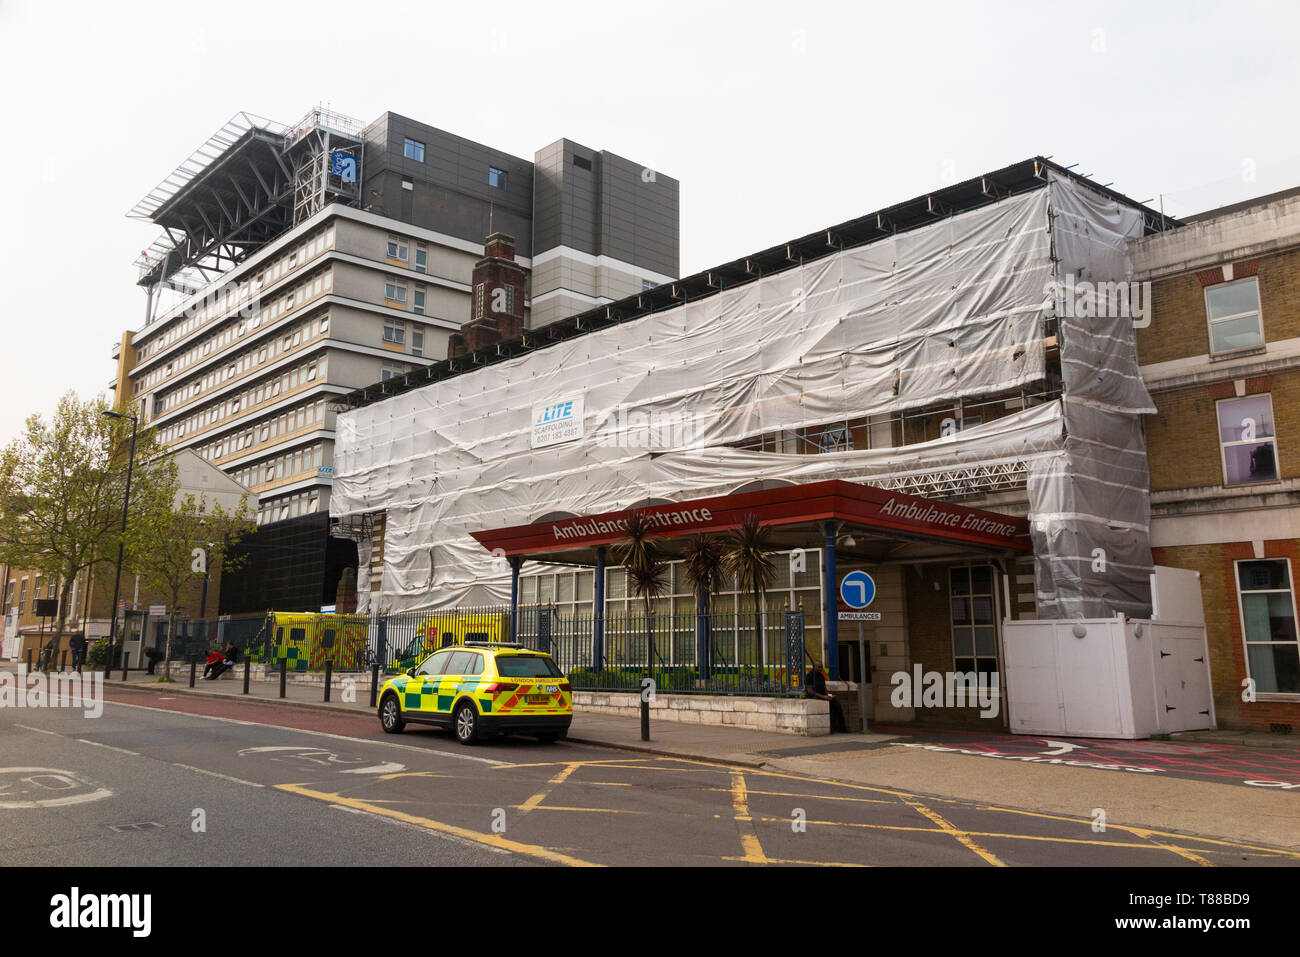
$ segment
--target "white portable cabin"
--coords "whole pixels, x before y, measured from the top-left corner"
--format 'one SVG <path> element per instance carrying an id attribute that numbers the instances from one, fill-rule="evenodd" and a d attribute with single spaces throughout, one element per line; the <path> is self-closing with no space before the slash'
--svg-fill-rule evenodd
<path id="1" fill-rule="evenodd" d="M 1005 663 L 1009 723 L 1012 733 L 1135 739 L 1181 731 L 1211 729 L 1216 726 L 1199 572 L 1157 566 L 1151 577 L 1154 615 L 1148 621 L 1126 618 L 1004 621 Z"/>

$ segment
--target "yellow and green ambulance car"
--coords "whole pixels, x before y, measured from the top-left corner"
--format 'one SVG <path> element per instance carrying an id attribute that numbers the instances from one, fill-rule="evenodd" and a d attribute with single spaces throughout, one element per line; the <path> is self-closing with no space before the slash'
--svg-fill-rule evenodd
<path id="1" fill-rule="evenodd" d="M 434 652 L 404 674 L 388 680 L 380 690 L 377 713 L 385 732 L 400 733 L 408 722 L 451 728 L 461 744 L 471 745 L 493 734 L 522 732 L 549 744 L 566 734 L 572 721 L 572 685 L 549 654 L 524 649 L 521 644 L 483 641 L 458 644 Z"/>

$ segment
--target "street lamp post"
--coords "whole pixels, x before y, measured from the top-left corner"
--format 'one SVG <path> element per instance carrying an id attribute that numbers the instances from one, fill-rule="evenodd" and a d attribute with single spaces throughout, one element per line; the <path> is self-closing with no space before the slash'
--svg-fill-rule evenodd
<path id="1" fill-rule="evenodd" d="M 108 653 L 105 668 L 105 678 L 111 674 L 114 650 L 116 646 L 116 633 L 121 574 L 124 552 L 124 538 L 127 526 L 131 483 L 138 419 L 136 415 L 131 415 L 105 410 L 102 415 L 116 419 L 130 418 L 132 426 L 121 528 L 122 536 L 119 542 L 111 617 Z"/>

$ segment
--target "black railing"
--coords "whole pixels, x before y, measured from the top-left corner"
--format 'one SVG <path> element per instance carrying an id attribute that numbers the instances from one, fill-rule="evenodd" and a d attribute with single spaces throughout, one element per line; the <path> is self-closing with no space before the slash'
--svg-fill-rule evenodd
<path id="1" fill-rule="evenodd" d="M 526 648 L 550 653 L 578 691 L 640 691 L 645 676 L 654 680 L 656 693 L 691 693 L 802 697 L 804 693 L 804 624 L 802 611 L 655 614 L 581 615 L 561 616 L 553 606 L 520 606 L 513 616 L 508 606 L 465 607 L 441 611 L 413 611 L 374 616 L 278 614 L 177 621 L 172 641 L 173 659 L 199 658 L 233 640 L 243 658 L 279 669 L 287 660 L 289 672 L 323 672 L 328 662 L 335 673 L 377 671 L 380 678 L 409 670 L 439 648 L 468 641 L 517 642 Z"/>

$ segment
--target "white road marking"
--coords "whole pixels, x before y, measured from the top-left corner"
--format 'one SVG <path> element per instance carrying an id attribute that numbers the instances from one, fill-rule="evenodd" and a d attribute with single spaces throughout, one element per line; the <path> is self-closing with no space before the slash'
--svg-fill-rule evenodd
<path id="1" fill-rule="evenodd" d="M 70 789 L 78 785 L 92 786 L 94 782 L 84 781 L 72 772 L 57 769 L 40 767 L 10 767 L 0 769 L 0 774 L 26 774 L 30 776 L 22 779 L 23 783 L 50 790 L 63 790 Z M 97 785 L 95 791 L 54 798 L 0 801 L 0 809 L 24 809 L 67 806 L 100 800 L 113 796 L 113 791 Z M 52 777 L 67 782 L 66 787 L 56 789 L 35 779 L 39 777 Z M 8 785 L 0 786 L 0 794 L 8 790 Z"/>
<path id="2" fill-rule="evenodd" d="M 143 756 L 138 752 L 105 744 L 87 739 L 78 738 L 73 740 L 83 743 L 113 751 L 133 756 Z"/>
<path id="3" fill-rule="evenodd" d="M 51 730 L 38 728 L 16 723 L 15 726 L 21 728 L 38 733 L 58 736 L 57 732 Z"/>
<path id="4" fill-rule="evenodd" d="M 144 710 L 163 711 L 177 716 L 203 719 L 257 728 L 269 728 L 313 735 L 373 746 L 393 748 L 427 755 L 431 755 L 501 767 L 509 766 L 512 762 L 503 761 L 443 750 L 406 745 L 380 739 L 365 739 L 349 736 L 242 720 L 187 712 L 176 712 L 149 706 L 106 700 L 105 705 Z"/>
<path id="5" fill-rule="evenodd" d="M 381 764 L 375 765 L 363 768 L 356 768 L 344 770 L 340 773 L 361 774 L 389 774 L 399 772 L 405 770 L 406 766 L 402 764 L 393 762 L 388 762 Z"/>
<path id="6" fill-rule="evenodd" d="M 1043 739 L 1045 744 L 1055 749 L 1041 751 L 1038 753 L 1051 756 L 1066 754 L 1074 750 L 1083 749 L 1084 745 L 1077 744 L 1049 739 Z"/>
<path id="7" fill-rule="evenodd" d="M 259 788 L 265 787 L 265 785 L 255 782 L 193 766 L 176 762 L 171 762 L 173 766 L 232 782 L 254 787 Z"/>

